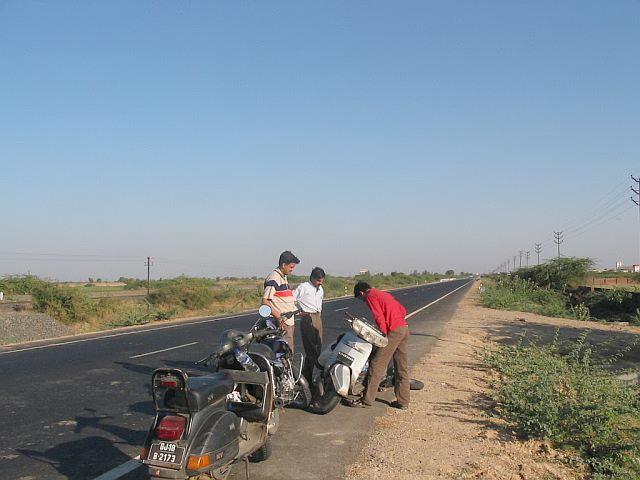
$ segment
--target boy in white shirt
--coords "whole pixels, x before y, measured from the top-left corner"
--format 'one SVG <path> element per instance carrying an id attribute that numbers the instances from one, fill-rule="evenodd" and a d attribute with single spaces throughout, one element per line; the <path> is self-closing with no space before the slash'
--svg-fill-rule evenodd
<path id="1" fill-rule="evenodd" d="M 313 368 L 322 349 L 322 322 L 321 315 L 324 292 L 322 285 L 326 275 L 323 269 L 319 267 L 314 267 L 311 273 L 309 281 L 300 284 L 294 291 L 294 297 L 300 308 L 302 310 L 300 326 L 303 345 L 305 352 L 305 357 L 303 373 L 310 382 L 312 377 Z"/>

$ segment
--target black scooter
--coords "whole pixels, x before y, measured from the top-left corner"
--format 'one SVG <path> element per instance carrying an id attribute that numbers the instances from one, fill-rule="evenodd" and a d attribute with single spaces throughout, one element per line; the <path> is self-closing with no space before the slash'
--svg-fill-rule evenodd
<path id="1" fill-rule="evenodd" d="M 181 479 L 194 479 L 203 474 L 218 480 L 227 478 L 233 464 L 243 460 L 260 461 L 268 459 L 271 451 L 270 437 L 278 428 L 279 416 L 274 408 L 275 389 L 271 350 L 258 342 L 279 332 L 269 329 L 246 331 L 228 330 L 223 333 L 218 349 L 197 363 L 214 367 L 215 373 L 193 377 L 178 369 L 157 369 L 151 376 L 156 415 L 140 456 L 152 478 Z"/>

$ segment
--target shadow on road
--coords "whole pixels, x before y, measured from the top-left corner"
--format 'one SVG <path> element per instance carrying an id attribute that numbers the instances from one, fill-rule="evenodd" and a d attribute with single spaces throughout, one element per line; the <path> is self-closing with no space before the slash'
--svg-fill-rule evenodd
<path id="1" fill-rule="evenodd" d="M 128 461 L 130 457 L 119 450 L 114 442 L 102 437 L 92 436 L 78 440 L 59 444 L 42 452 L 26 449 L 20 449 L 16 451 L 32 460 L 49 465 L 56 469 L 60 474 L 71 480 L 84 480 L 93 479 L 113 467 Z"/>

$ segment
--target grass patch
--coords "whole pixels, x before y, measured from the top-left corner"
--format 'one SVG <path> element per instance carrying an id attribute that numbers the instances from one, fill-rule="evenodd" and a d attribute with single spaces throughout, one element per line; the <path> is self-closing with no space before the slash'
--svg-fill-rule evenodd
<path id="1" fill-rule="evenodd" d="M 550 316 L 571 317 L 572 313 L 565 297 L 562 293 L 552 290 L 540 287 L 529 280 L 525 280 L 518 277 L 504 277 L 497 279 L 493 282 L 487 283 L 481 295 L 481 300 L 484 305 L 490 308 L 509 310 L 525 311 Z"/>
<path id="2" fill-rule="evenodd" d="M 504 419 L 523 437 L 549 440 L 556 447 L 580 455 L 593 470 L 595 479 L 631 480 L 640 478 L 640 390 L 624 383 L 606 368 L 610 360 L 595 361 L 592 346 L 586 341 L 588 332 L 572 343 L 561 344 L 556 340 L 546 345 L 539 345 L 534 342 L 526 342 L 524 338 L 515 346 L 504 346 L 485 355 L 485 363 L 499 375 L 494 384 L 493 398 L 497 404 L 497 414 Z"/>

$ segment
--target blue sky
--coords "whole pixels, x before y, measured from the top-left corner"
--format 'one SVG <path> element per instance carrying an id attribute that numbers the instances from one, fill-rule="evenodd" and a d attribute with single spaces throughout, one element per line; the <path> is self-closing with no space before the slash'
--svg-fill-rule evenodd
<path id="1" fill-rule="evenodd" d="M 265 274 L 284 248 L 299 254 L 303 273 L 318 263 L 332 273 L 347 274 L 366 266 L 377 271 L 422 269 L 487 271 L 535 242 L 545 242 L 543 256 L 552 256 L 552 230 L 586 225 L 574 239 L 567 235 L 566 254 L 595 257 L 603 266 L 638 258 L 638 215 L 623 205 L 632 173 L 640 176 L 640 94 L 640 1 L 417 2 L 44 2 L 7 0 L 0 2 L 0 180 L 3 219 L 0 228 L 0 274 L 26 272 L 64 279 L 144 274 L 143 256 L 157 256 L 154 272 L 158 277 L 184 273 L 196 275 Z"/>

